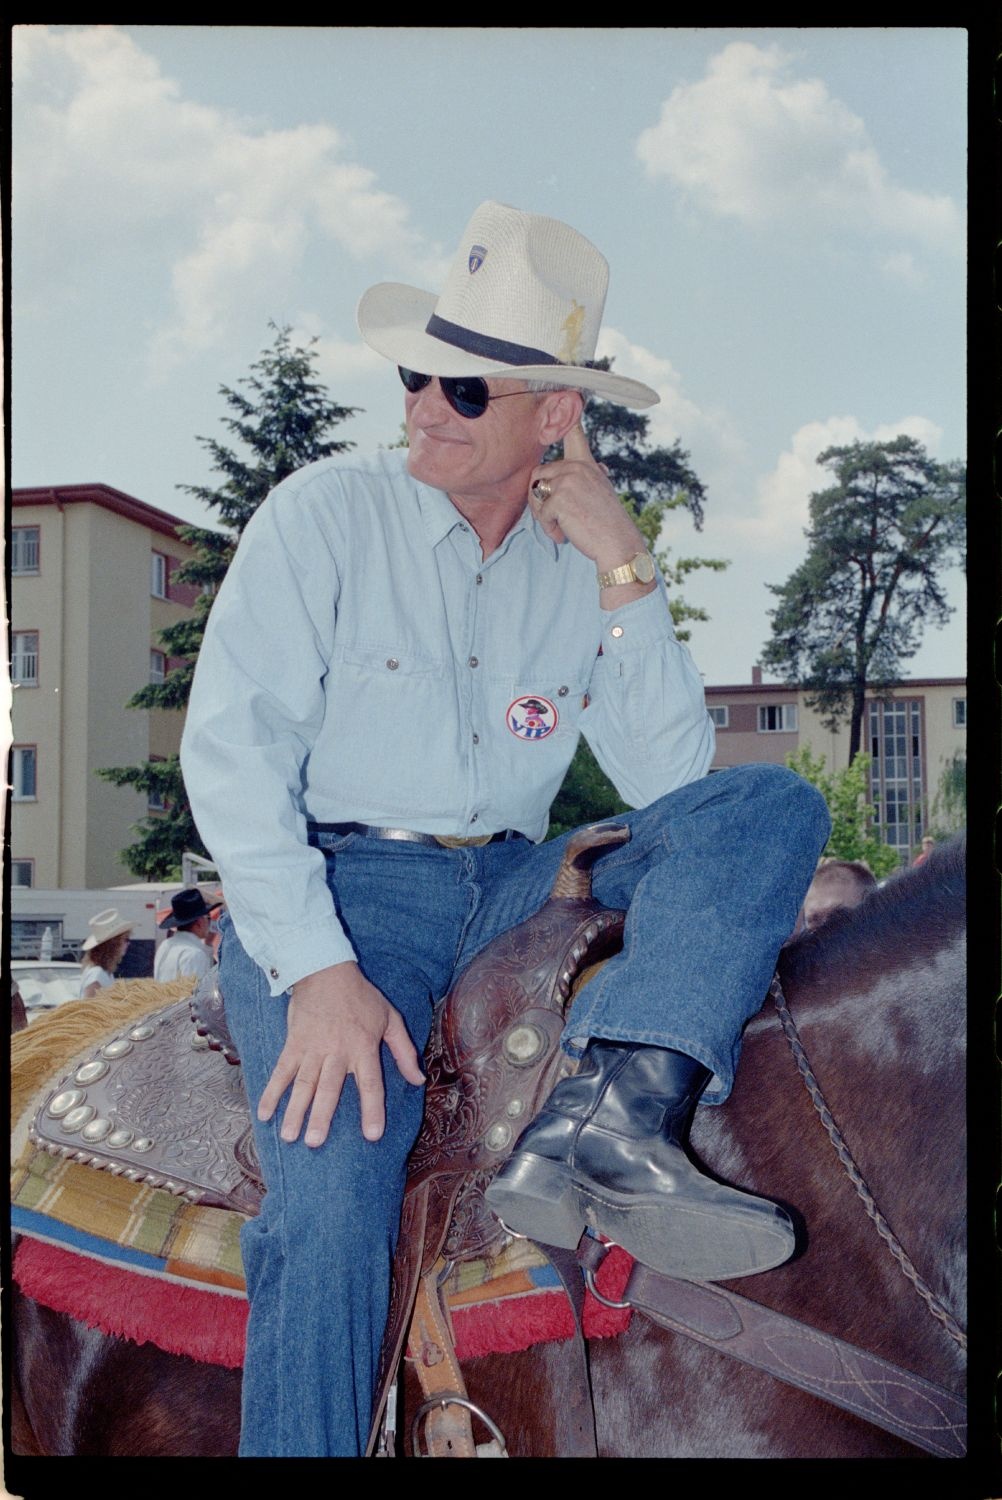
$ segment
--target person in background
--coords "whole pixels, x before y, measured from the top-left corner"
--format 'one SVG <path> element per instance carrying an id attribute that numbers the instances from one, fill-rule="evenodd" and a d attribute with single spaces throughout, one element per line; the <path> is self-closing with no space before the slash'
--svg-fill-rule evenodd
<path id="1" fill-rule="evenodd" d="M 925 835 L 921 842 L 921 850 L 913 862 L 913 866 L 918 866 L 925 862 L 935 846 L 935 838 L 931 835 Z"/>
<path id="2" fill-rule="evenodd" d="M 80 985 L 80 998 L 92 998 L 103 988 L 111 985 L 127 950 L 131 933 L 131 922 L 121 917 L 117 909 L 109 908 L 89 919 L 90 933 L 81 946 L 81 953 L 85 956 Z"/>
<path id="3" fill-rule="evenodd" d="M 811 931 L 819 927 L 838 909 L 856 907 L 877 885 L 876 879 L 866 862 L 859 860 L 828 859 L 821 862 L 804 899 L 803 912 L 803 931 Z"/>
<path id="4" fill-rule="evenodd" d="M 171 913 L 159 923 L 160 928 L 176 929 L 159 947 L 154 962 L 154 979 L 160 982 L 168 982 L 183 976 L 193 976 L 199 980 L 208 972 L 214 960 L 214 950 L 210 943 L 213 915 L 220 907 L 207 905 L 201 892 L 196 887 L 177 892 L 171 900 Z"/>

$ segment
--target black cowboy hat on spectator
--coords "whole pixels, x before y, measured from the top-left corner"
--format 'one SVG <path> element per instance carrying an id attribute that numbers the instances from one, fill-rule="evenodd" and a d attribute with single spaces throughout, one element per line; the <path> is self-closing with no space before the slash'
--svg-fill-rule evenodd
<path id="1" fill-rule="evenodd" d="M 196 888 L 189 888 L 176 893 L 171 899 L 171 914 L 158 923 L 159 928 L 175 927 L 180 928 L 191 925 L 201 917 L 210 915 L 219 909 L 221 903 L 217 902 L 211 906 L 207 905 L 201 892 Z"/>

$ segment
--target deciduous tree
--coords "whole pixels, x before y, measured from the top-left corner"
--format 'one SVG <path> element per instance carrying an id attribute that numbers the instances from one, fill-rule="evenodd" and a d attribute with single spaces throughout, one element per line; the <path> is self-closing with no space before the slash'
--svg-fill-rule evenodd
<path id="1" fill-rule="evenodd" d="M 898 853 L 880 840 L 872 833 L 872 813 L 867 801 L 870 759 L 866 753 L 859 753 L 848 766 L 829 773 L 823 756 L 814 757 L 806 745 L 786 756 L 786 764 L 819 790 L 827 803 L 832 824 L 830 838 L 823 851 L 823 856 L 845 860 L 864 860 L 879 880 L 898 866 Z"/>
<path id="2" fill-rule="evenodd" d="M 866 691 L 878 693 L 900 678 L 903 663 L 917 651 L 925 627 L 944 624 L 952 612 L 943 589 L 946 568 L 962 559 L 965 540 L 965 469 L 959 462 L 937 464 L 915 439 L 902 434 L 891 441 L 829 448 L 817 460 L 832 471 L 835 483 L 811 496 L 807 557 L 783 585 L 769 585 L 779 602 L 771 613 L 772 635 L 761 656 L 764 664 L 805 689 L 807 705 L 819 709 L 824 725 L 834 730 L 847 716 L 850 724 L 849 763 L 859 752 Z"/>

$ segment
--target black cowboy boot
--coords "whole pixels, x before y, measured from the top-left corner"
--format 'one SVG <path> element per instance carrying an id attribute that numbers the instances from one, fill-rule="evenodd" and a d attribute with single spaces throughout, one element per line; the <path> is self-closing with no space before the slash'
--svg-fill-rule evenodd
<path id="1" fill-rule="evenodd" d="M 486 1191 L 488 1205 L 510 1230 L 545 1244 L 574 1248 L 587 1225 L 619 1244 L 643 1264 L 663 1273 L 693 1280 L 721 1280 L 761 1272 L 784 1262 L 794 1252 L 794 1227 L 784 1210 L 774 1203 L 713 1181 L 694 1165 L 685 1148 L 695 1106 L 710 1077 L 709 1070 L 685 1054 L 659 1047 L 595 1040 L 588 1045 L 577 1074 L 560 1082 Z"/>

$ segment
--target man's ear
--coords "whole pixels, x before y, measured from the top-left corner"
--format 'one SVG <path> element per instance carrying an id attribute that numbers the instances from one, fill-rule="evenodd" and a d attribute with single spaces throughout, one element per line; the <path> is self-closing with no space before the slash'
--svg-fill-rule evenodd
<path id="1" fill-rule="evenodd" d="M 577 390 L 565 389 L 560 391 L 544 393 L 541 408 L 540 441 L 546 447 L 562 440 L 565 434 L 580 421 L 584 403 L 582 395 Z"/>

